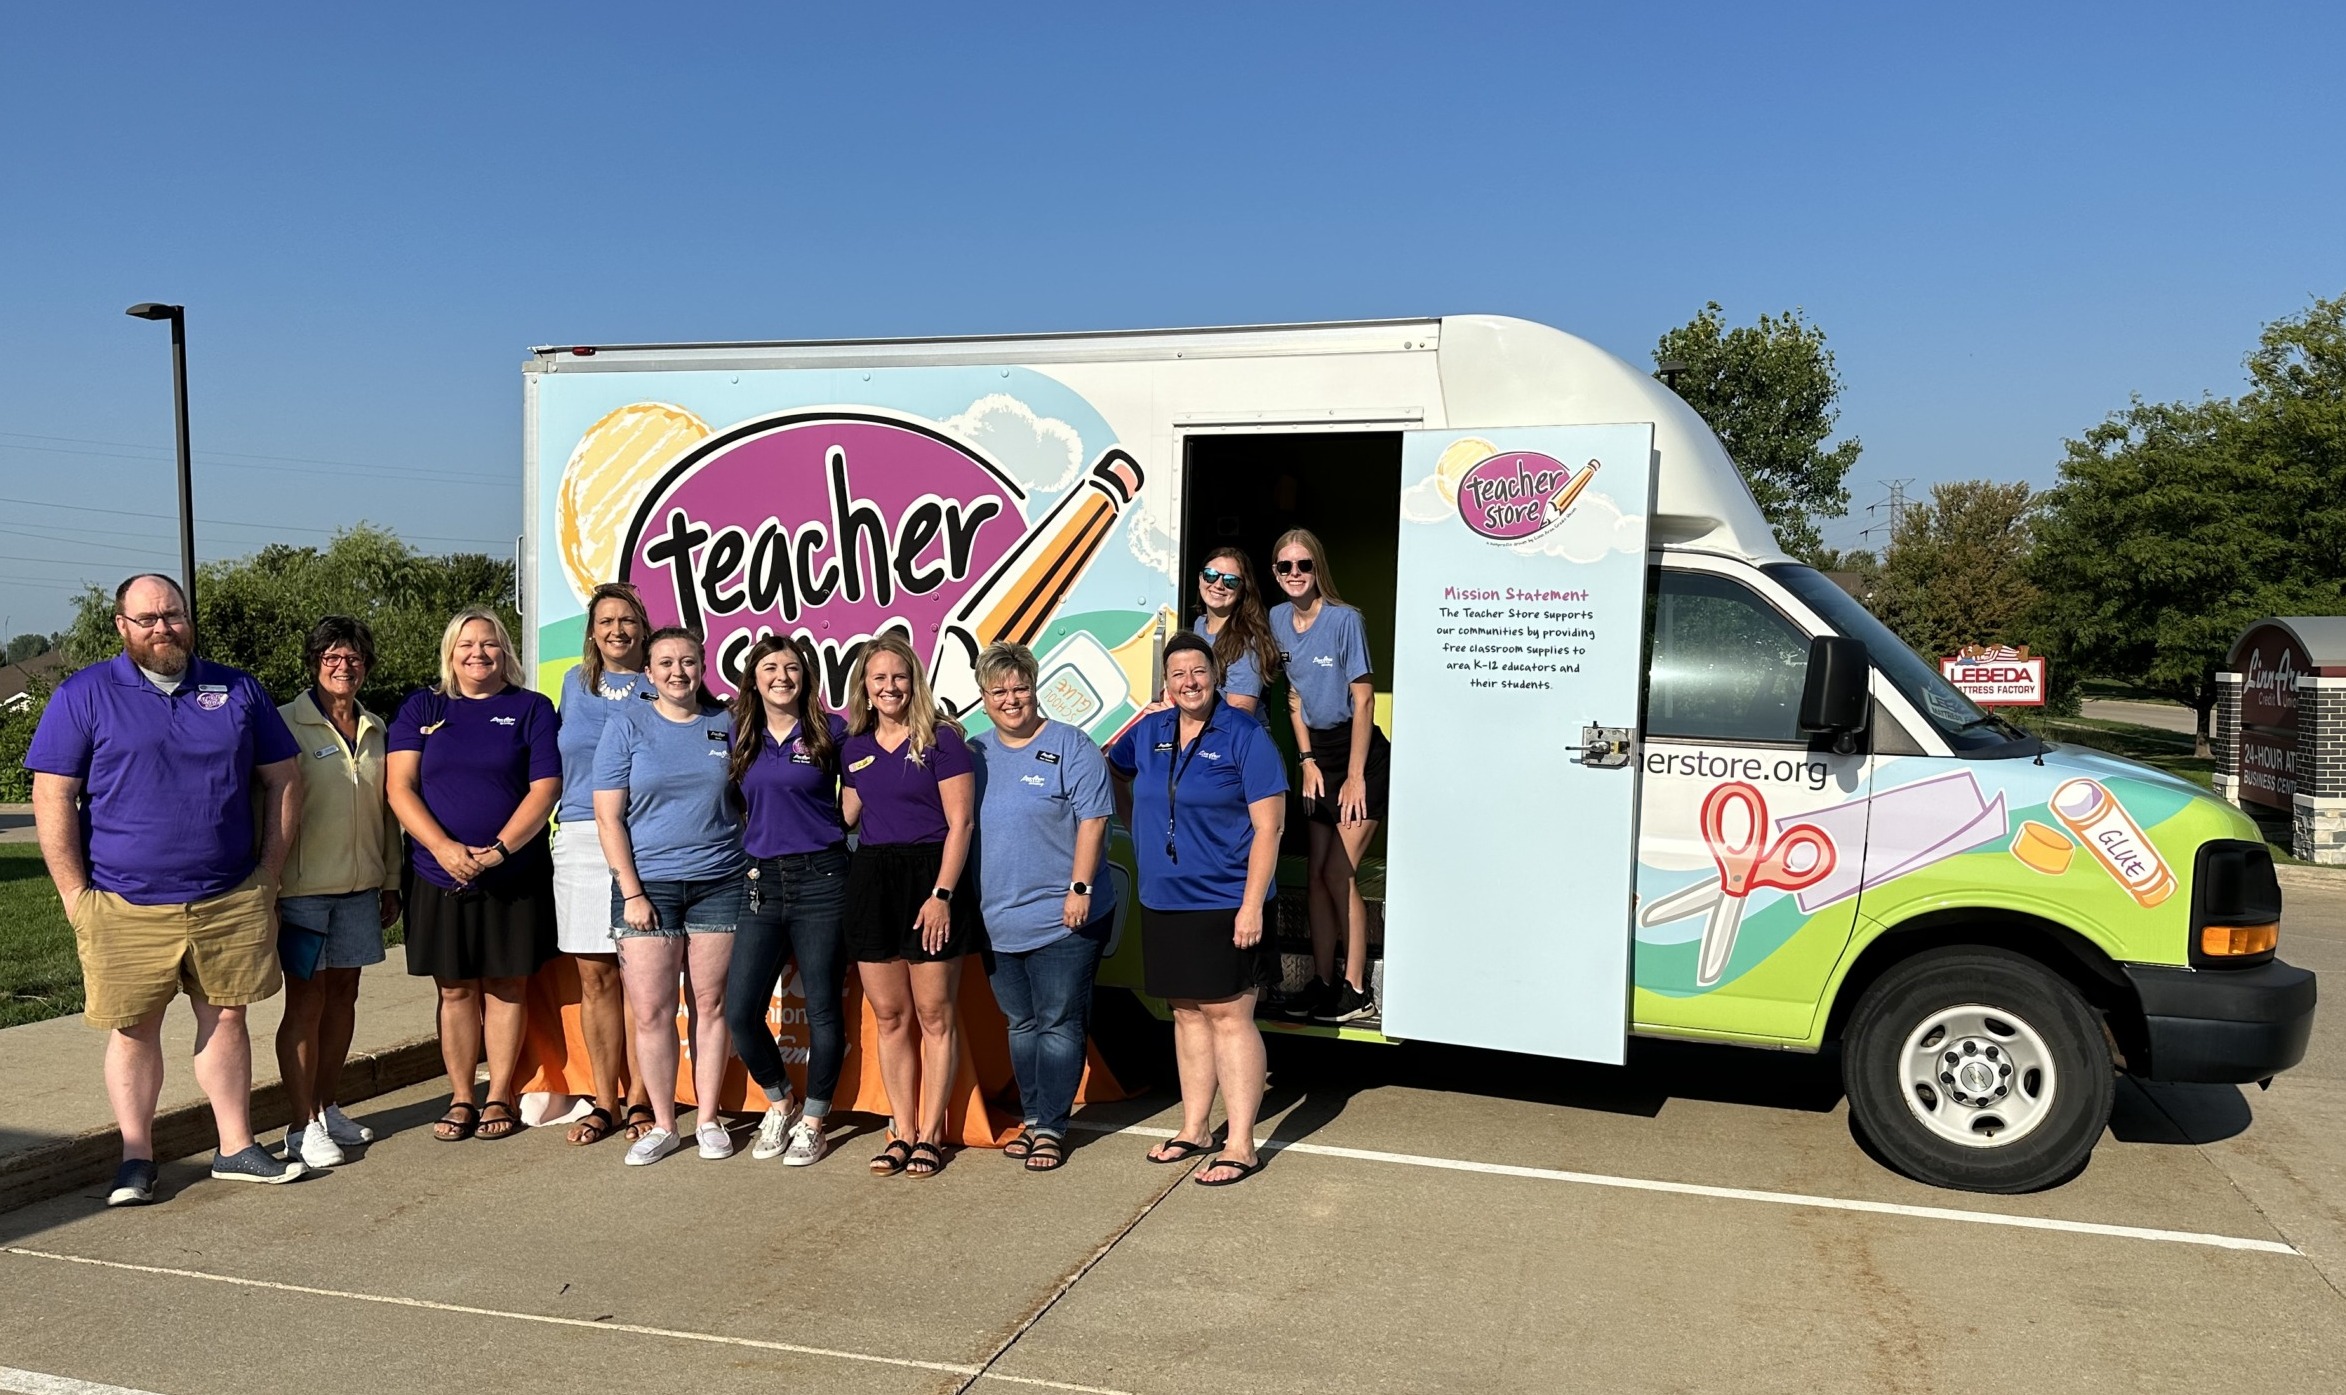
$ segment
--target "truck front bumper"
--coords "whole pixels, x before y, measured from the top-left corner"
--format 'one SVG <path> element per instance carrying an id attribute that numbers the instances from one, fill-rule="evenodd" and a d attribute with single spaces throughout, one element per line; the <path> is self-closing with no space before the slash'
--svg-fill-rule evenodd
<path id="1" fill-rule="evenodd" d="M 2128 964 L 2121 966 L 2138 992 L 2144 1020 L 2149 1059 L 2132 1073 L 2157 1082 L 2239 1083 L 2264 1080 L 2299 1063 L 2307 1050 L 2316 1003 L 2316 974 L 2276 960 L 2259 967 L 2235 970 L 2209 970 Z"/>

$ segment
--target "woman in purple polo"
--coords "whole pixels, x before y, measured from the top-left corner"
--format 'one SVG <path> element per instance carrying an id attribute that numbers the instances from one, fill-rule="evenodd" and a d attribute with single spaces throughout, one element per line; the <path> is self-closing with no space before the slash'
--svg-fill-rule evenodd
<path id="1" fill-rule="evenodd" d="M 386 761 L 388 801 L 408 836 L 410 852 L 405 901 L 408 972 L 439 983 L 439 1038 L 453 1098 L 433 1134 L 443 1141 L 505 1138 L 521 1128 L 514 1092 L 526 1021 L 525 980 L 557 952 L 551 862 L 544 833 L 562 785 L 556 711 L 547 697 L 525 688 L 522 668 L 503 624 L 491 610 L 470 609 L 453 616 L 442 637 L 440 684 L 414 694 L 402 705 L 388 732 Z M 489 1075 L 486 1106 L 475 1105 L 475 1077 L 485 1046 Z"/>
<path id="2" fill-rule="evenodd" d="M 955 1002 L 963 956 L 978 945 L 976 898 L 959 893 L 974 828 L 975 784 L 971 759 L 959 731 L 940 716 L 922 667 L 900 633 L 888 632 L 865 645 L 849 678 L 849 734 L 842 743 L 842 814 L 861 834 L 849 868 L 844 935 L 877 1029 L 880 1063 L 891 1111 L 890 1139 L 870 1165 L 877 1175 L 933 1176 L 944 1167 L 945 1119 L 958 1048 Z"/>
<path id="3" fill-rule="evenodd" d="M 752 1149 L 753 1159 L 781 1157 L 785 1166 L 810 1166 L 825 1152 L 824 1126 L 844 1063 L 842 920 L 849 859 L 839 805 L 839 751 L 847 730 L 843 718 L 824 711 L 816 695 L 819 661 L 810 640 L 769 636 L 753 646 L 743 662 L 744 680 L 731 708 L 735 733 L 729 772 L 746 811 L 745 847 L 751 860 L 747 905 L 736 939 L 725 999 L 734 1050 L 770 1102 Z M 805 1006 L 808 1052 L 803 1110 L 795 1100 L 780 1048 L 766 1020 L 783 964 L 795 958 Z"/>

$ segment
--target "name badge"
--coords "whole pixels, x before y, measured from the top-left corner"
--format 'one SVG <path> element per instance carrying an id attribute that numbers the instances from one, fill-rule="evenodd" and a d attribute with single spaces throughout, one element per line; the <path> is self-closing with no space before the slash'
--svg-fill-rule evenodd
<path id="1" fill-rule="evenodd" d="M 706 734 L 708 739 L 712 741 L 722 742 L 730 740 L 730 732 L 718 729 L 709 729 Z"/>
<path id="2" fill-rule="evenodd" d="M 1153 751 L 1160 753 L 1172 753 L 1175 749 L 1175 743 L 1171 741 L 1162 741 L 1154 744 Z"/>
<path id="3" fill-rule="evenodd" d="M 810 765 L 814 764 L 813 757 L 804 751 L 793 751 L 789 757 L 790 764 Z"/>
<path id="4" fill-rule="evenodd" d="M 340 748 L 335 746 L 320 747 L 313 751 L 313 757 L 321 760 L 333 758 L 339 754 Z"/>
<path id="5" fill-rule="evenodd" d="M 850 772 L 858 772 L 873 764 L 876 759 L 876 756 L 866 756 L 852 763 L 848 768 Z"/>
<path id="6" fill-rule="evenodd" d="M 1052 765 L 1060 764 L 1061 758 L 1058 753 L 1049 751 L 1037 751 L 1036 758 L 1039 762 Z"/>
<path id="7" fill-rule="evenodd" d="M 229 691 L 228 685 L 200 684 L 196 686 L 198 692 L 225 693 Z"/>

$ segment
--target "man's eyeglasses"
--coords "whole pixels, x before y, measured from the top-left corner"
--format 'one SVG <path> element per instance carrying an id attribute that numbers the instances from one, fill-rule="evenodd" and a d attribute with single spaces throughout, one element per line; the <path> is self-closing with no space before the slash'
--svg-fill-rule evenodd
<path id="1" fill-rule="evenodd" d="M 189 617 L 183 609 L 137 615 L 119 615 L 121 619 L 134 628 L 142 630 L 151 630 L 159 628 L 180 628 L 187 624 Z"/>
<path id="2" fill-rule="evenodd" d="M 1201 582 L 1210 586 L 1219 586 L 1235 590 L 1241 587 L 1243 579 L 1239 573 L 1221 571 L 1211 567 L 1205 567 L 1199 574 Z"/>
<path id="3" fill-rule="evenodd" d="M 1313 574 L 1316 566 L 1311 558 L 1301 559 L 1284 559 L 1273 562 L 1274 570 L 1282 575 L 1297 573 L 1308 575 Z"/>

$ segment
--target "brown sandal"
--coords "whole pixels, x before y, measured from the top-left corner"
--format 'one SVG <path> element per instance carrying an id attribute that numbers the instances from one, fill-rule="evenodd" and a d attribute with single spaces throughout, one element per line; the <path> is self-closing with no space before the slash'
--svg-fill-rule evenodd
<path id="1" fill-rule="evenodd" d="M 587 1115 L 575 1122 L 567 1137 L 569 1143 L 576 1146 L 590 1145 L 601 1141 L 617 1131 L 618 1124 L 609 1111 L 598 1106 L 591 1109 Z"/>

